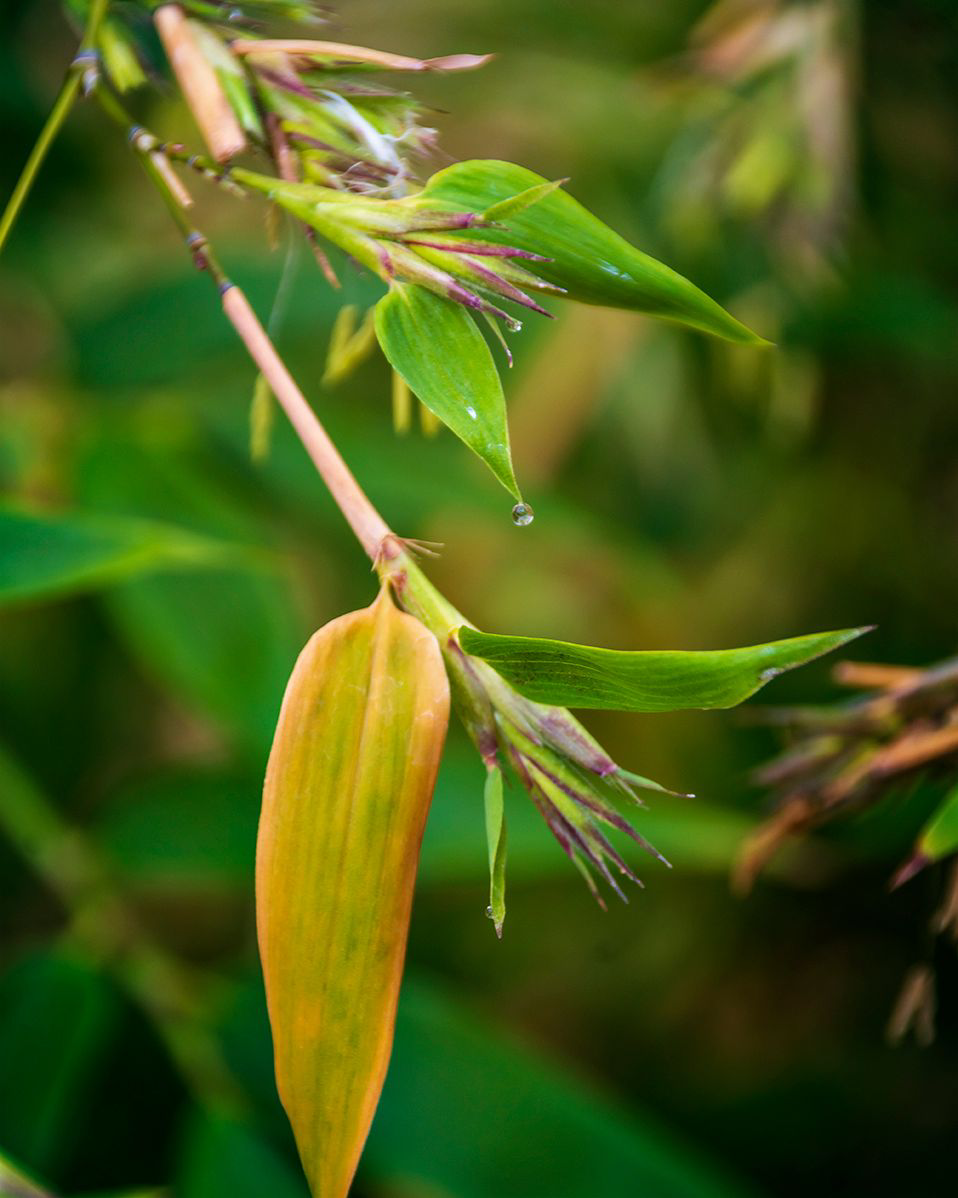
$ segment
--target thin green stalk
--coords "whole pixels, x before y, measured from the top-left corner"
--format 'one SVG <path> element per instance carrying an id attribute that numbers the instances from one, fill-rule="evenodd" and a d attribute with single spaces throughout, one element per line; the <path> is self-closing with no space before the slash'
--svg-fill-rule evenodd
<path id="1" fill-rule="evenodd" d="M 85 68 L 83 56 L 94 50 L 100 26 L 108 8 L 109 0 L 92 0 L 87 25 L 76 56 L 70 67 L 54 105 L 34 146 L 0 220 L 0 253 L 4 247 L 52 144 L 59 133 L 79 94 Z"/>

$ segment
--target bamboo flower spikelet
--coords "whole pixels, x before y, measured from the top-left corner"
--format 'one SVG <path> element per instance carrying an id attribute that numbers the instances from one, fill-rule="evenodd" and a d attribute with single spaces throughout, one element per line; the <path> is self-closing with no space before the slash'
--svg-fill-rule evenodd
<path id="1" fill-rule="evenodd" d="M 190 175 L 288 213 L 291 229 L 308 241 L 327 285 L 336 288 L 344 264 L 378 278 L 382 293 L 367 313 L 342 308 L 323 375 L 329 385 L 347 375 L 378 342 L 392 369 L 395 425 L 408 429 L 412 396 L 483 462 L 511 497 L 517 527 L 533 521 L 512 465 L 505 396 L 496 355 L 512 365 L 507 338 L 559 300 L 621 308 L 765 352 L 768 344 L 693 283 L 627 242 L 574 199 L 564 185 L 511 163 L 482 158 L 428 173 L 436 136 L 416 99 L 393 85 L 395 75 L 472 70 L 487 60 L 476 53 L 423 59 L 313 38 L 324 12 L 311 3 L 123 3 L 78 0 L 69 7 L 87 18 L 86 33 L 57 106 L 0 224 L 2 247 L 53 135 L 82 90 L 116 124 L 165 202 L 195 265 L 214 282 L 224 313 L 259 371 L 254 404 L 254 458 L 268 454 L 271 402 L 280 404 L 379 577 L 380 594 L 368 609 L 334 619 L 307 642 L 289 680 L 267 768 L 256 860 L 257 930 L 274 1045 L 276 1081 L 316 1198 L 346 1198 L 388 1066 L 420 847 L 452 703 L 486 768 L 484 804 L 490 874 L 488 912 L 500 937 L 506 916 L 507 809 L 523 789 L 599 902 L 606 888 L 626 900 L 626 882 L 641 884 L 620 835 L 668 865 L 641 833 L 642 794 L 668 793 L 665 787 L 616 763 L 570 712 L 583 707 L 646 713 L 736 706 L 781 673 L 845 644 L 867 629 L 846 629 L 709 652 L 617 650 L 479 631 L 430 583 L 414 554 L 424 546 L 396 535 L 366 496 L 280 357 L 252 307 L 191 217 Z M 144 19 L 152 19 L 182 96 L 210 156 L 159 138 L 128 116 L 122 94 L 147 82 Z M 272 37 L 292 23 L 300 36 Z"/>

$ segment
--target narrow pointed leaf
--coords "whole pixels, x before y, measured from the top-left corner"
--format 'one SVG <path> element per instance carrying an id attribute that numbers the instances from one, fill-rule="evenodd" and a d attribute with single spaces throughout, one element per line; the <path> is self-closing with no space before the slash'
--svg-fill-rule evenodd
<path id="1" fill-rule="evenodd" d="M 918 841 L 917 850 L 932 861 L 939 860 L 958 851 L 958 786 L 956 786 L 947 795 L 923 831 Z"/>
<path id="2" fill-rule="evenodd" d="M 535 273 L 567 289 L 569 297 L 583 302 L 640 311 L 733 341 L 760 345 L 764 341 L 728 313 L 697 286 L 672 269 L 629 244 L 562 189 L 553 189 L 537 197 L 534 204 L 509 208 L 509 200 L 519 200 L 532 189 L 548 187 L 549 181 L 522 167 L 498 160 L 473 160 L 452 165 L 431 177 L 421 195 L 431 208 L 442 202 L 457 210 L 492 213 L 504 223 L 502 229 L 470 228 L 470 238 L 491 240 L 543 255 L 553 261 L 534 264 Z"/>
<path id="3" fill-rule="evenodd" d="M 396 283 L 376 307 L 376 332 L 386 358 L 421 401 L 488 465 L 499 481 L 519 501 L 521 497 L 511 461 L 504 394 L 489 347 L 468 312 L 459 305 L 435 295 L 418 286 Z"/>
<path id="4" fill-rule="evenodd" d="M 165 570 L 216 569 L 240 565 L 262 568 L 265 559 L 252 549 L 221 542 L 169 524 L 97 513 L 57 513 L 19 507 L 0 507 L 0 604 L 58 598 L 107 587 L 121 580 Z"/>
<path id="5" fill-rule="evenodd" d="M 497 936 L 501 938 L 505 914 L 506 827 L 504 815 L 503 782 L 501 770 L 495 766 L 487 771 L 484 792 L 485 821 L 488 850 L 490 882 L 489 914 L 493 921 Z"/>
<path id="6" fill-rule="evenodd" d="M 313 636 L 297 661 L 284 699 L 267 772 L 257 850 L 257 927 L 273 1038 L 277 1084 L 313 1193 L 324 1198 L 345 1198 L 375 1110 L 388 1064 L 421 838 L 432 795 L 448 718 L 449 690 L 437 641 L 419 622 L 397 610 L 385 590 L 370 608 L 334 620 Z"/>
<path id="7" fill-rule="evenodd" d="M 545 639 L 494 635 L 464 627 L 459 630 L 459 640 L 464 652 L 484 659 L 524 696 L 537 701 L 566 707 L 653 712 L 695 708 L 727 708 L 742 702 L 781 672 L 803 664 L 850 641 L 870 629 L 860 628 L 812 634 L 745 648 L 711 651 L 658 651 L 632 652 L 590 647 Z"/>

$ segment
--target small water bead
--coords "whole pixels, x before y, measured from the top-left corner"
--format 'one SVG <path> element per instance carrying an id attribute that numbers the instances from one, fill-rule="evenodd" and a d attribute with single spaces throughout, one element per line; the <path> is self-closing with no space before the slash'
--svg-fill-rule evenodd
<path id="1" fill-rule="evenodd" d="M 517 503 L 512 510 L 512 517 L 514 524 L 521 527 L 529 525 L 533 522 L 535 515 L 532 507 L 524 503 Z"/>

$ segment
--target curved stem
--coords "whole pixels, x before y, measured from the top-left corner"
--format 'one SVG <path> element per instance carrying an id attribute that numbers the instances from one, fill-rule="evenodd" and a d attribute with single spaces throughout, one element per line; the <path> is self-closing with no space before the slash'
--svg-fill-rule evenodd
<path id="1" fill-rule="evenodd" d="M 208 240 L 190 221 L 162 170 L 158 168 L 151 152 L 139 149 L 134 138 L 131 143 L 144 169 L 162 196 L 198 267 L 209 273 L 220 294 L 224 312 L 281 405 L 336 503 L 365 551 L 374 563 L 379 559 L 384 541 L 392 535 L 389 527 L 365 494 L 280 357 L 244 294 L 224 273 Z M 129 121 L 121 105 L 109 92 L 98 88 L 97 96 L 106 114 L 129 132 Z"/>
<path id="2" fill-rule="evenodd" d="M 100 26 L 108 8 L 109 0 L 93 0 L 77 57 L 71 65 L 53 107 L 33 148 L 0 219 L 0 253 L 2 251 L 49 150 L 61 129 L 75 102 L 80 90 L 83 72 L 77 60 L 83 53 L 94 49 Z"/>

